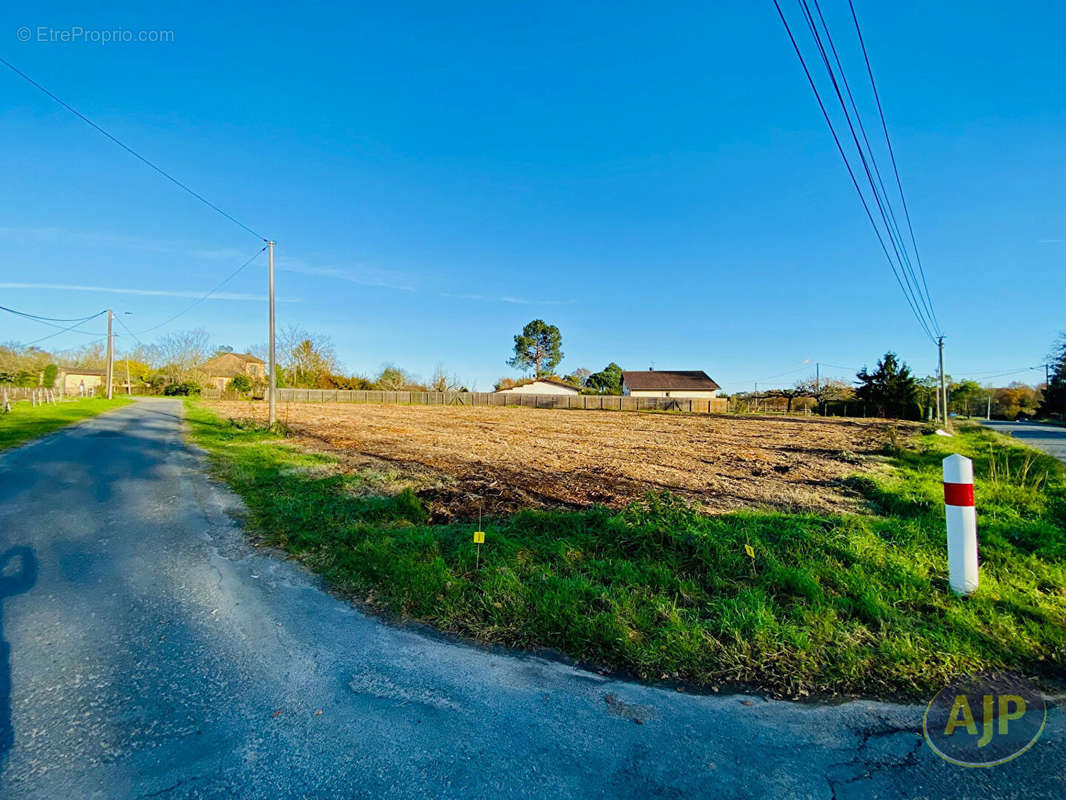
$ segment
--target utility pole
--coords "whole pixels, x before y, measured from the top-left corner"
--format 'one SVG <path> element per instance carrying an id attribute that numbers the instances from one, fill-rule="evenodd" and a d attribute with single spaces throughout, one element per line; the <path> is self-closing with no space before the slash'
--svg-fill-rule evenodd
<path id="1" fill-rule="evenodd" d="M 946 425 L 948 416 L 948 398 L 945 378 L 943 353 L 944 341 L 944 337 L 940 336 L 937 340 L 938 344 L 939 380 L 939 391 L 938 404 L 940 408 L 941 416 L 941 422 Z"/>
<path id="2" fill-rule="evenodd" d="M 108 400 L 113 399 L 113 378 L 114 356 L 113 331 L 112 330 L 114 311 L 109 309 L 108 314 L 107 343 L 106 390 L 106 396 Z"/>
<path id="3" fill-rule="evenodd" d="M 269 356 L 268 403 L 269 409 L 268 420 L 270 427 L 276 423 L 276 368 L 275 345 L 275 309 L 274 286 L 274 255 L 275 241 L 268 241 L 269 259 Z"/>
<path id="4" fill-rule="evenodd" d="M 816 376 L 815 387 L 817 393 L 820 389 L 820 363 L 816 361 Z"/>
<path id="5" fill-rule="evenodd" d="M 990 420 L 991 399 L 992 398 L 990 393 L 987 398 L 986 420 Z"/>

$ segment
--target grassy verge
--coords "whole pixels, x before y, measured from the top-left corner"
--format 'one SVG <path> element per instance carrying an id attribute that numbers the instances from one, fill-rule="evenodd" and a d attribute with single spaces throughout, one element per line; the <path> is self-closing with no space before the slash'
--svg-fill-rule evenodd
<path id="1" fill-rule="evenodd" d="M 471 525 L 432 526 L 417 495 L 390 490 L 390 475 L 341 472 L 327 456 L 300 451 L 279 435 L 222 420 L 192 403 L 188 415 L 194 439 L 209 452 L 214 469 L 247 501 L 249 526 L 266 542 L 292 552 L 339 590 L 376 607 L 481 641 L 520 647 L 546 647 L 648 679 L 718 686 L 736 681 L 787 695 L 842 692 L 881 696 L 926 696 L 960 673 L 1003 667 L 1038 677 L 1052 677 L 1066 666 L 1066 493 L 1062 465 L 974 426 L 961 426 L 956 437 L 923 436 L 895 451 L 880 477 L 856 477 L 851 484 L 870 500 L 868 516 L 798 515 L 748 512 L 706 518 L 670 495 L 655 495 L 620 512 L 597 507 L 583 512 L 525 511 L 486 523 L 487 538 L 476 569 Z M 971 599 L 956 598 L 947 588 L 940 459 L 954 450 L 975 458 L 982 563 L 981 588 Z"/>
<path id="2" fill-rule="evenodd" d="M 55 405 L 48 404 L 34 407 L 28 402 L 13 403 L 11 413 L 0 415 L 0 451 L 39 437 L 71 424 L 126 404 L 131 401 L 125 397 L 120 397 L 110 401 L 103 399 L 85 399 L 59 402 Z"/>

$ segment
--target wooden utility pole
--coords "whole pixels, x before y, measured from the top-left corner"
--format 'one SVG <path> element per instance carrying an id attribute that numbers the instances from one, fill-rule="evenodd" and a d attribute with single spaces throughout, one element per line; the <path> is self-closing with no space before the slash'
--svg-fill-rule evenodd
<path id="1" fill-rule="evenodd" d="M 113 333 L 112 329 L 114 313 L 109 308 L 108 313 L 107 347 L 106 386 L 106 396 L 108 400 L 113 399 L 113 378 L 114 352 Z"/>
<path id="2" fill-rule="evenodd" d="M 948 417 L 948 396 L 947 392 L 944 368 L 943 347 L 944 337 L 940 336 L 937 341 L 938 345 L 939 379 L 939 390 L 938 405 L 940 410 L 941 422 L 946 425 Z"/>
<path id="3" fill-rule="evenodd" d="M 276 423 L 276 365 L 275 342 L 275 309 L 274 286 L 274 255 L 275 241 L 268 241 L 269 259 L 269 353 L 268 405 L 269 409 L 268 420 L 270 427 Z"/>

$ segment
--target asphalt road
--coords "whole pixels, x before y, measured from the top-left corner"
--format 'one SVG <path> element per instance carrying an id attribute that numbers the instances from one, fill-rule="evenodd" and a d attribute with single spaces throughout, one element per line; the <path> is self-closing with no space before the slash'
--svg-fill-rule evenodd
<path id="1" fill-rule="evenodd" d="M 322 590 L 314 577 L 276 554 L 251 549 L 232 515 L 240 501 L 204 475 L 201 459 L 183 443 L 179 402 L 146 400 L 0 456 L 0 798 L 325 798 L 404 797 L 1034 798 L 1066 796 L 1066 744 L 1060 711 L 1052 708 L 1044 736 L 1029 752 L 1000 768 L 964 769 L 939 760 L 919 738 L 923 708 L 862 701 L 833 706 L 793 704 L 746 696 L 695 696 L 606 678 L 549 659 L 487 651 L 365 616 Z"/>
<path id="2" fill-rule="evenodd" d="M 1041 449 L 1066 463 L 1066 428 L 1052 425 L 1024 422 L 985 421 L 981 423 L 1001 433 L 1012 436 L 1027 445 Z"/>

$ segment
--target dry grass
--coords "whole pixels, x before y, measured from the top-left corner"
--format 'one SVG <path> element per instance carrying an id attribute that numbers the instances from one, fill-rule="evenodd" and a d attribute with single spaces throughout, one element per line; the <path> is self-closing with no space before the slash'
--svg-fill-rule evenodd
<path id="1" fill-rule="evenodd" d="M 595 504 L 619 508 L 653 491 L 667 490 L 712 513 L 748 508 L 784 510 L 850 511 L 858 508 L 859 499 L 841 484 L 843 476 L 869 470 L 893 436 L 885 421 L 744 417 L 500 408 L 322 404 L 284 404 L 278 414 L 300 445 L 339 456 L 340 469 L 361 470 L 377 467 L 403 476 L 396 489 L 412 484 L 429 508 L 434 520 L 468 519 L 483 509 L 486 514 L 506 513 L 526 507 L 584 507 Z M 215 402 L 204 404 L 226 418 L 266 420 L 265 403 Z M 892 422 L 909 432 L 917 426 Z"/>

